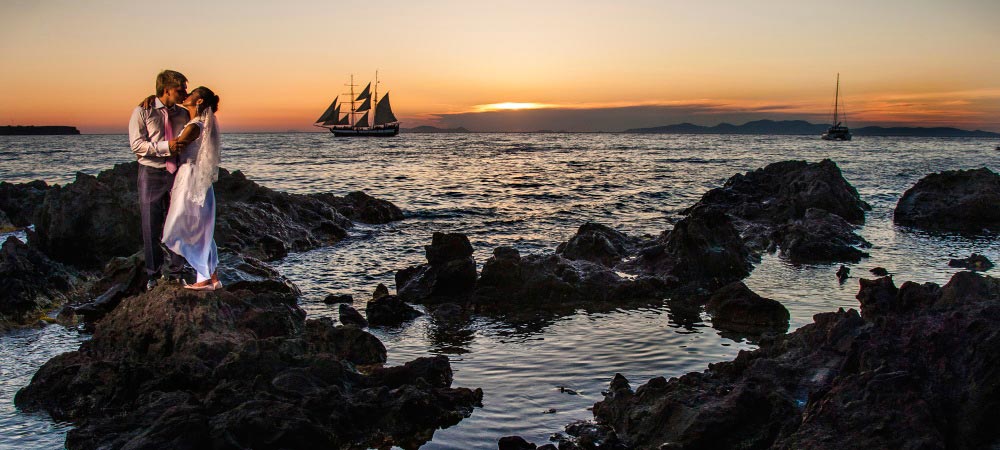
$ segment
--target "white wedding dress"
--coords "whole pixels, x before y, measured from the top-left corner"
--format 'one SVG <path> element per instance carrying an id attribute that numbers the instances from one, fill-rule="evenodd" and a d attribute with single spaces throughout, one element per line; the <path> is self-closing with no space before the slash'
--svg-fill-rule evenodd
<path id="1" fill-rule="evenodd" d="M 191 120 L 186 126 L 197 126 L 202 129 L 198 138 L 186 146 L 181 154 L 171 194 L 171 200 L 164 226 L 162 242 L 172 251 L 184 257 L 197 273 L 197 281 L 209 280 L 218 265 L 218 253 L 214 239 L 215 217 L 215 204 L 214 191 L 211 183 L 217 179 L 219 156 L 219 139 L 217 126 L 210 108 L 206 108 L 206 112 Z"/>

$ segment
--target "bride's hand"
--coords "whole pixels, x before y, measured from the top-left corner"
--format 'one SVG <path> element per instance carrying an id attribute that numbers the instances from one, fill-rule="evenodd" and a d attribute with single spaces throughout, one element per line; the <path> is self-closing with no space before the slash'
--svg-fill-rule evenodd
<path id="1" fill-rule="evenodd" d="M 183 150 L 186 144 L 178 142 L 178 140 L 169 140 L 168 143 L 168 147 L 171 155 L 179 155 Z"/>
<path id="2" fill-rule="evenodd" d="M 144 109 L 150 109 L 153 107 L 156 96 L 155 95 L 151 95 L 141 101 L 138 106 Z"/>

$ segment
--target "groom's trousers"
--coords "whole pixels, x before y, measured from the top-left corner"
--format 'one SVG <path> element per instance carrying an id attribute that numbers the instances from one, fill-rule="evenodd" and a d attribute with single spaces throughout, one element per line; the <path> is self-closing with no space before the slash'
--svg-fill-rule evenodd
<path id="1" fill-rule="evenodd" d="M 167 211 L 170 203 L 170 193 L 174 180 L 174 174 L 169 173 L 166 169 L 154 168 L 138 164 L 138 188 L 140 211 L 140 218 L 143 238 L 146 273 L 151 278 L 157 278 L 160 273 L 160 268 L 163 262 L 163 249 L 160 243 Z M 184 266 L 184 258 L 166 249 L 169 258 L 168 273 L 174 276 L 180 276 Z"/>

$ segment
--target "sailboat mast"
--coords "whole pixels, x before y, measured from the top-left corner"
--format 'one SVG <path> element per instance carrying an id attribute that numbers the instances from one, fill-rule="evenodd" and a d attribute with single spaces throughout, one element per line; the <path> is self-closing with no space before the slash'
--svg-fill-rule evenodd
<path id="1" fill-rule="evenodd" d="M 835 98 L 835 108 L 834 112 L 833 121 L 835 127 L 838 123 L 838 117 L 839 95 L 839 72 L 837 78 Z"/>
<path id="2" fill-rule="evenodd" d="M 373 101 L 372 103 L 373 107 L 378 105 L 377 104 L 377 99 L 378 101 L 377 92 L 377 87 L 379 83 L 378 78 L 378 70 L 376 70 L 376 74 L 375 79 L 373 94 Z"/>

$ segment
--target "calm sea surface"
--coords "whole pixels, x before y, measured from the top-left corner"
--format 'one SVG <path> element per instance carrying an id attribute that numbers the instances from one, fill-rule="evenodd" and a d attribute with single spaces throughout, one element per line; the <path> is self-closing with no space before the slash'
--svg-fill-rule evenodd
<path id="1" fill-rule="evenodd" d="M 326 134 L 225 134 L 223 165 L 271 188 L 295 193 L 363 191 L 398 204 L 408 219 L 381 226 L 358 225 L 347 240 L 330 247 L 290 255 L 274 265 L 303 289 L 302 306 L 312 316 L 336 316 L 336 308 L 321 301 L 329 293 L 351 293 L 359 310 L 380 281 L 393 289 L 396 269 L 424 262 L 423 248 L 435 230 L 468 234 L 480 266 L 498 245 L 513 246 L 525 253 L 550 252 L 586 221 L 597 221 L 633 235 L 655 235 L 672 226 L 680 211 L 731 176 L 785 159 L 834 160 L 872 208 L 860 233 L 873 244 L 870 258 L 850 267 L 854 276 L 867 275 L 867 269 L 881 265 L 894 274 L 898 284 L 906 280 L 944 284 L 956 270 L 947 266 L 948 259 L 978 252 L 1000 262 L 998 236 L 933 235 L 893 226 L 891 214 L 899 195 L 924 175 L 942 170 L 986 167 L 1000 172 L 998 140 L 978 139 L 860 137 L 852 142 L 830 143 L 811 136 L 714 136 L 603 134 L 509 134 L 403 135 L 390 139 L 336 139 Z M 388 346 L 390 364 L 399 364 L 420 356 L 445 354 L 452 360 L 456 386 L 484 388 L 484 406 L 456 426 L 437 431 L 426 449 L 495 449 L 499 437 L 514 434 L 542 443 L 572 420 L 592 418 L 590 409 L 616 372 L 625 375 L 635 387 L 655 376 L 671 377 L 705 369 L 708 363 L 732 359 L 739 350 L 755 348 L 750 343 L 722 337 L 702 311 L 674 311 L 666 300 L 661 304 L 549 317 L 512 324 L 481 318 L 461 333 L 441 333 L 424 317 L 397 328 L 370 330 Z M 74 350 L 88 337 L 56 325 L 0 335 L 0 448 L 60 448 L 69 427 L 39 415 L 22 414 L 13 407 L 13 396 L 45 361 L 62 352 Z M 0 181 L 25 182 L 37 179 L 60 184 L 71 182 L 77 171 L 92 174 L 132 159 L 124 134 L 38 137 L 0 137 Z M 839 265 L 789 265 L 781 256 L 768 255 L 746 281 L 759 294 L 781 301 L 791 312 L 793 329 L 809 323 L 815 313 L 856 306 L 857 278 L 838 285 L 834 273 Z M 574 390 L 576 395 L 559 392 L 560 385 Z"/>

